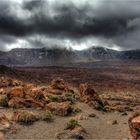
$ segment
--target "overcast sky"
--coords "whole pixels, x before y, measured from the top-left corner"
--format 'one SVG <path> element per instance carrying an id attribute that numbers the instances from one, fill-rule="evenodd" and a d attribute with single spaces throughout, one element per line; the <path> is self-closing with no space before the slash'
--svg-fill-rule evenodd
<path id="1" fill-rule="evenodd" d="M 140 0 L 0 0 L 0 50 L 10 50 L 8 49 L 23 47 L 23 48 L 36 47 L 50 47 L 54 46 L 63 47 L 71 47 L 78 50 L 93 46 L 103 46 L 114 49 L 140 49 Z"/>

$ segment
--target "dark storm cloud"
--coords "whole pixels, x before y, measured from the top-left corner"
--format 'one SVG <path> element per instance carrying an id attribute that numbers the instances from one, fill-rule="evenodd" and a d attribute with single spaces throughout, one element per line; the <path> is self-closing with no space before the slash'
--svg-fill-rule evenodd
<path id="1" fill-rule="evenodd" d="M 0 6 L 0 34 L 5 34 L 9 35 L 18 36 L 26 35 L 26 33 L 30 30 L 26 24 L 26 21 L 22 21 L 24 20 L 18 18 L 13 12 L 12 14 L 11 7 L 13 6 L 13 7 L 15 6 L 13 2 L 13 5 L 11 5 L 12 3 L 7 1 L 0 1 L 1 5 Z"/>
<path id="2" fill-rule="evenodd" d="M 20 19 L 14 15 L 10 15 L 8 12 L 10 9 L 5 10 L 5 14 L 1 14 L 0 17 L 0 29 L 1 33 L 11 34 L 17 36 L 21 36 L 34 33 L 37 33 L 49 35 L 58 35 L 63 37 L 65 35 L 69 37 L 83 37 L 89 35 L 96 35 L 108 37 L 125 33 L 129 32 L 131 29 L 128 25 L 128 21 L 132 20 L 135 17 L 114 17 L 110 15 L 110 17 L 102 17 L 104 18 L 93 17 L 86 15 L 89 10 L 92 8 L 88 5 L 79 8 L 74 5 L 74 4 L 70 3 L 57 6 L 54 7 L 54 12 L 58 14 L 52 17 L 46 13 L 47 14 L 44 13 L 48 11 L 46 9 L 47 7 L 47 2 L 41 0 L 35 1 L 36 0 L 32 1 L 28 1 L 24 2 L 22 7 L 26 10 L 29 10 L 31 13 L 31 17 L 27 19 L 21 20 L 23 19 Z M 49 5 L 48 6 L 48 8 L 52 8 Z M 30 21 L 32 22 L 28 22 L 28 20 Z"/>
<path id="3" fill-rule="evenodd" d="M 133 36 L 134 41 L 140 29 L 139 24 L 139 20 L 135 20 L 140 18 L 140 1 L 132 1 L 128 0 L 122 1 L 105 0 L 97 1 L 89 1 L 81 2 L 77 0 L 73 1 L 67 0 L 64 2 L 55 0 L 54 2 L 47 0 L 25 0 L 19 4 L 12 1 L 2 1 L 0 7 L 1 12 L 0 15 L 0 34 L 2 35 L 13 36 L 24 39 L 30 41 L 26 38 L 37 35 L 55 38 L 59 39 L 63 39 L 65 38 L 71 40 L 71 41 L 76 40 L 81 40 L 81 38 L 96 37 L 101 37 L 105 39 L 110 39 L 116 44 L 120 46 L 129 46 L 126 41 L 122 41 L 122 45 L 120 41 L 121 40 L 125 39 L 130 40 L 132 39 L 128 38 Z M 39 41 L 30 42 L 36 46 L 39 44 L 44 46 L 43 40 Z M 18 12 L 14 7 L 16 4 L 19 10 Z M 136 39 L 135 47 L 137 46 L 138 39 Z"/>

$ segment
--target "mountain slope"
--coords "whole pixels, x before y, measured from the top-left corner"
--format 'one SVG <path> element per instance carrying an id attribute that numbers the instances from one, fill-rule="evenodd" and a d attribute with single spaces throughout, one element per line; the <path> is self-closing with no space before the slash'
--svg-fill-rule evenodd
<path id="1" fill-rule="evenodd" d="M 85 61 L 104 60 L 117 60 L 115 59 L 123 60 L 128 59 L 126 60 L 138 59 L 139 61 L 140 57 L 140 50 L 122 51 L 117 51 L 101 47 L 91 47 L 91 48 L 80 51 L 69 50 L 65 49 L 54 48 L 50 49 L 43 48 L 33 49 L 26 49 L 20 48 L 14 49 L 8 52 L 4 52 L 0 51 L 0 65 L 15 65 L 32 66 L 36 66 L 55 65 L 60 65 L 72 63 L 82 61 L 86 62 Z"/>
<path id="2" fill-rule="evenodd" d="M 76 55 L 75 52 L 64 49 L 56 49 L 58 48 L 48 49 L 43 48 L 37 49 L 21 49 L 17 48 L 19 49 L 14 49 L 8 52 L 3 52 L 1 56 L 0 54 L 0 64 L 3 65 L 55 65 L 59 64 L 68 63 L 76 59 Z"/>

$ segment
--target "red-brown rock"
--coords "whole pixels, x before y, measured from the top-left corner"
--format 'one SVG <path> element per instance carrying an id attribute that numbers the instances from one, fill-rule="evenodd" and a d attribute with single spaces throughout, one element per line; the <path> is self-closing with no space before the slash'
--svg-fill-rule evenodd
<path id="1" fill-rule="evenodd" d="M 71 110 L 71 107 L 70 102 L 64 102 L 60 103 L 52 102 L 48 104 L 47 105 L 47 109 L 53 113 L 53 114 L 61 116 L 65 116 L 69 114 Z"/>

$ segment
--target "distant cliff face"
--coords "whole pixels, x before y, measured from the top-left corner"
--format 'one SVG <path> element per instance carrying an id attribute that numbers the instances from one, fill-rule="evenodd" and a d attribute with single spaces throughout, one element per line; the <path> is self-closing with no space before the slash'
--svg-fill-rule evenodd
<path id="1" fill-rule="evenodd" d="M 43 65 L 41 66 L 50 65 L 56 65 L 72 63 L 82 61 L 88 61 L 101 60 L 120 59 L 140 59 L 140 50 L 124 51 L 117 51 L 101 47 L 96 47 L 98 48 L 92 47 L 91 48 L 84 50 L 80 51 L 76 51 L 64 49 L 55 48 L 53 49 L 47 49 L 43 48 L 37 49 L 14 49 L 8 52 L 0 52 L 0 65 L 13 65 L 38 66 Z"/>
<path id="2" fill-rule="evenodd" d="M 120 57 L 120 53 L 117 51 L 101 47 L 96 47 L 98 48 L 93 47 L 92 48 L 82 51 L 82 55 L 83 55 L 87 58 L 91 60 L 94 59 L 104 60 L 107 59 L 119 59 Z"/>
<path id="3" fill-rule="evenodd" d="M 75 60 L 73 59 L 76 59 L 76 54 L 72 51 L 71 51 L 64 49 L 47 49 L 41 48 L 43 49 L 14 49 L 8 52 L 1 52 L 0 59 L 0 64 L 3 65 L 36 65 L 54 65 L 66 63 L 69 63 Z"/>

